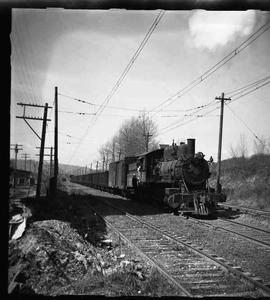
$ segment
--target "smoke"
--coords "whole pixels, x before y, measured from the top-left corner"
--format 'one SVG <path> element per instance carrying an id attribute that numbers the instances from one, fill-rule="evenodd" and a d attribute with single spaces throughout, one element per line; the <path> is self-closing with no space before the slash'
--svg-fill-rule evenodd
<path id="1" fill-rule="evenodd" d="M 200 11 L 202 10 L 194 12 L 194 13 L 189 20 L 189 27 L 191 35 L 191 43 L 193 47 L 202 49 L 215 50 L 219 46 L 224 46 L 238 37 L 245 36 L 249 35 L 252 31 L 256 21 L 256 13 L 254 10 L 242 11 Z"/>

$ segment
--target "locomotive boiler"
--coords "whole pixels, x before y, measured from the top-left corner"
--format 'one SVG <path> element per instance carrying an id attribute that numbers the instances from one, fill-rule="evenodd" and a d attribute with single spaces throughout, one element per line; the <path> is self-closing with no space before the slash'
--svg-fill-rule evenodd
<path id="1" fill-rule="evenodd" d="M 216 209 L 217 196 L 208 184 L 208 178 L 210 177 L 209 166 L 208 162 L 204 159 L 204 155 L 201 151 L 195 154 L 195 139 L 188 139 L 186 143 L 182 143 L 178 146 L 173 143 L 172 146 L 167 147 L 164 151 L 164 160 L 158 164 L 156 172 L 158 173 L 160 182 L 170 182 L 172 187 L 165 188 L 165 193 L 163 202 L 171 208 L 186 212 L 193 211 L 198 214 L 206 215 L 212 212 Z"/>
<path id="2" fill-rule="evenodd" d="M 143 194 L 145 198 L 155 198 L 155 201 L 159 200 L 174 210 L 185 212 L 191 212 L 202 215 L 207 215 L 213 213 L 216 209 L 217 201 L 224 201 L 224 195 L 215 193 L 215 190 L 209 186 L 208 180 L 210 176 L 209 163 L 205 160 L 202 152 L 195 153 L 195 139 L 187 139 L 187 143 L 182 142 L 179 146 L 174 143 L 170 146 L 168 145 L 163 149 L 159 149 L 146 154 L 139 157 L 137 165 L 139 172 L 137 172 L 136 193 L 140 199 Z"/>

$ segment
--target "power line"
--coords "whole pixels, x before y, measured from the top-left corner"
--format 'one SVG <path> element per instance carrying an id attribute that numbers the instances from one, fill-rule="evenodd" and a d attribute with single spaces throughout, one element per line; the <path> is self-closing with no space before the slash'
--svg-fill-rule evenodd
<path id="1" fill-rule="evenodd" d="M 263 84 L 259 86 L 258 86 L 250 91 L 247 92 L 233 99 L 230 103 L 231 103 L 251 93 L 259 89 L 260 88 L 265 86 L 270 83 L 270 80 L 268 81 Z"/>
<path id="2" fill-rule="evenodd" d="M 172 130 L 180 127 L 189 123 L 198 119 L 199 118 L 205 117 L 205 116 L 218 109 L 220 107 L 218 106 L 213 109 L 201 115 L 199 115 L 194 118 L 190 120 L 188 120 L 177 125 L 164 131 L 160 133 L 161 134 L 159 135 L 164 134 Z M 181 122 L 183 120 L 182 118 Z"/>
<path id="3" fill-rule="evenodd" d="M 270 77 L 270 75 L 267 76 L 261 79 L 251 83 L 242 87 L 226 93 L 226 96 L 233 97 L 253 87 L 254 86 L 259 84 L 269 79 Z"/>
<path id="4" fill-rule="evenodd" d="M 236 118 L 242 122 L 248 130 L 252 133 L 254 137 L 260 141 L 262 144 L 262 142 L 258 137 L 250 128 L 237 114 L 233 111 L 229 105 L 225 103 L 228 108 L 229 108 Z"/>
<path id="5" fill-rule="evenodd" d="M 166 110 L 162 109 L 158 111 L 156 111 L 157 113 L 160 112 L 185 112 L 202 108 L 208 105 L 209 104 L 205 104 L 205 105 L 198 106 L 186 109 L 182 109 Z M 62 94 L 63 93 L 58 93 L 58 95 L 69 98 L 76 101 L 93 106 L 102 107 L 102 105 L 95 104 L 78 98 Z M 122 107 L 112 106 L 107 106 L 107 108 L 110 108 L 120 110 L 130 111 L 143 112 L 148 113 L 151 112 L 144 109 L 135 109 Z M 76 112 L 60 111 L 58 112 L 73 113 L 77 114 Z M 97 115 L 97 111 L 96 113 L 92 113 L 88 115 Z M 87 113 L 82 113 L 85 114 Z"/>
<path id="6" fill-rule="evenodd" d="M 87 101 L 74 97 L 62 94 L 63 93 L 57 93 L 60 95 L 64 97 L 69 98 L 75 101 L 76 101 L 89 105 L 97 107 L 101 107 L 104 105 L 100 105 L 92 103 L 88 101 Z M 133 111 L 139 112 L 143 110 L 129 108 L 121 107 L 111 106 L 107 106 L 107 108 L 116 109 L 118 110 Z"/>
<path id="7" fill-rule="evenodd" d="M 118 88 L 134 63 L 137 58 L 141 52 L 148 41 L 153 32 L 165 13 L 166 12 L 161 10 L 151 26 L 143 40 L 140 45 L 131 59 L 129 63 L 122 74 L 109 94 L 105 99 L 102 104 L 102 107 L 98 113 L 101 113 L 105 108 L 107 104 Z"/>
<path id="8" fill-rule="evenodd" d="M 211 101 L 207 104 L 203 106 L 202 106 L 193 112 L 193 114 L 197 113 L 202 110 L 211 106 L 215 105 L 215 100 L 213 100 Z M 177 120 L 161 129 L 162 130 L 160 131 L 165 130 L 177 124 L 179 124 L 179 122 L 181 122 L 185 120 L 185 117 L 183 117 L 179 120 Z"/>
<path id="9" fill-rule="evenodd" d="M 257 39 L 265 32 L 270 28 L 269 23 L 270 25 L 270 21 L 269 21 L 263 25 L 236 48 L 217 63 L 196 79 L 194 80 L 172 96 L 168 98 L 151 110 L 151 112 L 153 112 L 158 108 L 167 103 L 166 107 L 170 105 L 174 102 L 179 98 L 189 91 L 195 87 L 211 75 L 228 62 L 252 43 Z"/>
<path id="10" fill-rule="evenodd" d="M 240 97 L 235 98 L 230 101 L 230 104 L 227 104 L 227 106 L 232 104 L 231 103 L 253 92 L 265 86 L 270 83 L 270 80 L 265 83 L 264 83 L 250 91 L 249 91 L 244 94 L 239 96 Z M 198 117 L 195 117 L 195 118 L 179 124 L 176 126 L 172 128 L 170 128 L 166 130 L 165 131 L 160 133 L 160 135 L 163 134 L 167 133 L 167 132 L 180 127 L 198 119 Z M 201 117 L 204 117 L 210 113 L 218 109 L 220 107 L 218 106 L 202 115 Z M 182 118 L 182 120 L 180 122 L 184 120 Z M 167 128 L 163 128 L 163 130 L 165 129 Z"/>
<path id="11" fill-rule="evenodd" d="M 108 103 L 118 89 L 134 63 L 146 44 L 153 32 L 163 16 L 165 12 L 161 10 L 151 26 L 148 31 L 146 35 L 141 43 L 135 53 L 117 81 L 112 89 L 108 95 L 104 100 L 101 106 L 97 111 L 97 117 L 96 115 L 92 121 L 92 127 L 93 127 L 98 117 L 103 111 L 106 107 Z M 91 123 L 90 123 L 86 130 L 86 131 L 81 141 L 82 142 L 85 138 L 87 134 L 90 127 Z M 80 142 L 78 146 L 75 150 L 72 154 L 72 155 L 69 161 L 69 163 L 78 149 L 80 144 Z"/>

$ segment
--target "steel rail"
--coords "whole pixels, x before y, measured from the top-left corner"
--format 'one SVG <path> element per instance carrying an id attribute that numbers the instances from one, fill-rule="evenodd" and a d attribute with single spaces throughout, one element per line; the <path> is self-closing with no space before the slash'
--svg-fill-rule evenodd
<path id="1" fill-rule="evenodd" d="M 182 291 L 183 295 L 184 296 L 195 297 L 190 293 L 178 282 L 170 275 L 167 273 L 165 269 L 160 266 L 158 262 L 152 257 L 150 257 L 135 245 L 128 239 L 114 226 L 105 218 L 100 215 L 97 211 L 93 209 L 96 213 L 99 216 L 105 221 L 107 225 L 113 229 L 118 235 L 120 235 L 123 240 L 129 245 L 133 248 L 142 256 L 153 266 L 157 268 L 164 276 Z"/>
<path id="2" fill-rule="evenodd" d="M 221 219 L 223 221 L 228 222 L 239 225 L 245 227 L 262 232 L 270 234 L 270 231 L 257 227 L 256 227 L 246 224 L 241 223 L 234 220 L 227 219 L 223 218 L 218 218 Z"/>
<path id="3" fill-rule="evenodd" d="M 240 271 L 238 267 L 231 266 L 231 264 L 224 259 L 212 253 L 205 253 L 202 249 L 202 247 L 192 244 L 192 242 L 187 242 L 183 241 L 180 237 L 175 237 L 163 230 L 154 225 L 144 221 L 137 217 L 132 215 L 113 205 L 106 202 L 106 201 L 100 200 L 108 206 L 110 206 L 117 210 L 121 212 L 128 217 L 143 224 L 148 227 L 153 229 L 160 233 L 168 239 L 172 240 L 178 244 L 183 245 L 188 248 L 210 261 L 224 269 L 224 268 L 232 273 L 237 276 L 244 279 L 250 283 L 254 286 L 259 288 L 266 296 L 270 296 L 270 288 L 261 283 L 257 280 L 252 278 L 256 278 L 256 276 L 250 277 L 250 274 L 247 272 Z"/>
<path id="4" fill-rule="evenodd" d="M 241 236 L 244 239 L 252 242 L 259 245 L 270 249 L 270 244 L 266 243 L 262 241 L 257 240 L 251 237 L 245 235 L 241 233 L 231 230 L 227 228 L 222 227 L 217 225 L 211 224 L 207 222 L 200 220 L 196 219 L 192 219 L 193 222 L 196 222 L 204 225 L 210 227 L 223 231 L 231 233 L 235 235 Z"/>
<path id="5" fill-rule="evenodd" d="M 174 233 L 172 234 L 163 229 L 161 229 L 154 225 L 146 222 L 137 217 L 126 212 L 120 208 L 109 203 L 105 200 L 100 199 L 102 203 L 113 208 L 118 211 L 119 211 L 126 216 L 131 219 L 145 225 L 146 226 L 153 229 L 161 234 L 168 239 L 175 242 L 177 244 L 185 246 L 189 249 L 222 268 L 239 277 L 245 280 L 251 284 L 255 287 L 259 288 L 262 293 L 267 296 L 270 296 L 270 288 L 266 285 L 260 282 L 261 279 L 247 272 L 242 271 L 240 266 L 233 266 L 233 264 L 227 261 L 223 258 L 218 256 L 210 251 L 206 249 L 203 251 L 202 247 L 194 244 L 191 242 L 186 241 L 186 239 L 181 237 Z M 130 241 L 126 237 L 125 239 L 131 246 L 136 248 L 140 252 L 141 252 L 143 256 L 149 258 L 155 265 L 157 264 L 152 257 L 150 258 L 141 250 Z M 165 271 L 167 279 L 168 278 L 172 277 Z M 202 222 L 202 224 L 211 226 L 207 223 Z M 122 233 L 121 236 L 125 237 Z M 214 227 L 218 228 L 217 226 L 213 226 Z M 163 273 L 163 268 L 161 272 Z M 209 253 L 204 252 L 206 251 Z"/>
<path id="6" fill-rule="evenodd" d="M 265 217 L 270 218 L 270 211 L 268 210 L 262 210 L 249 207 L 240 206 L 220 203 L 219 202 L 218 207 L 222 208 L 233 209 L 243 212 L 251 213 L 252 214 L 259 215 Z"/>

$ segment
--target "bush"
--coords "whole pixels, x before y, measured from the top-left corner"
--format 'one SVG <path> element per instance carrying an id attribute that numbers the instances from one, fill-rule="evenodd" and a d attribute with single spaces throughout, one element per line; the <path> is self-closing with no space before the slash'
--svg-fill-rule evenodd
<path id="1" fill-rule="evenodd" d="M 221 181 L 224 193 L 226 194 L 228 200 L 239 201 L 245 202 L 245 205 L 261 208 L 265 208 L 270 207 L 269 199 L 270 187 L 270 154 L 257 154 L 247 158 L 243 157 L 227 159 L 221 162 Z M 211 182 L 217 179 L 216 163 L 213 167 Z"/>

